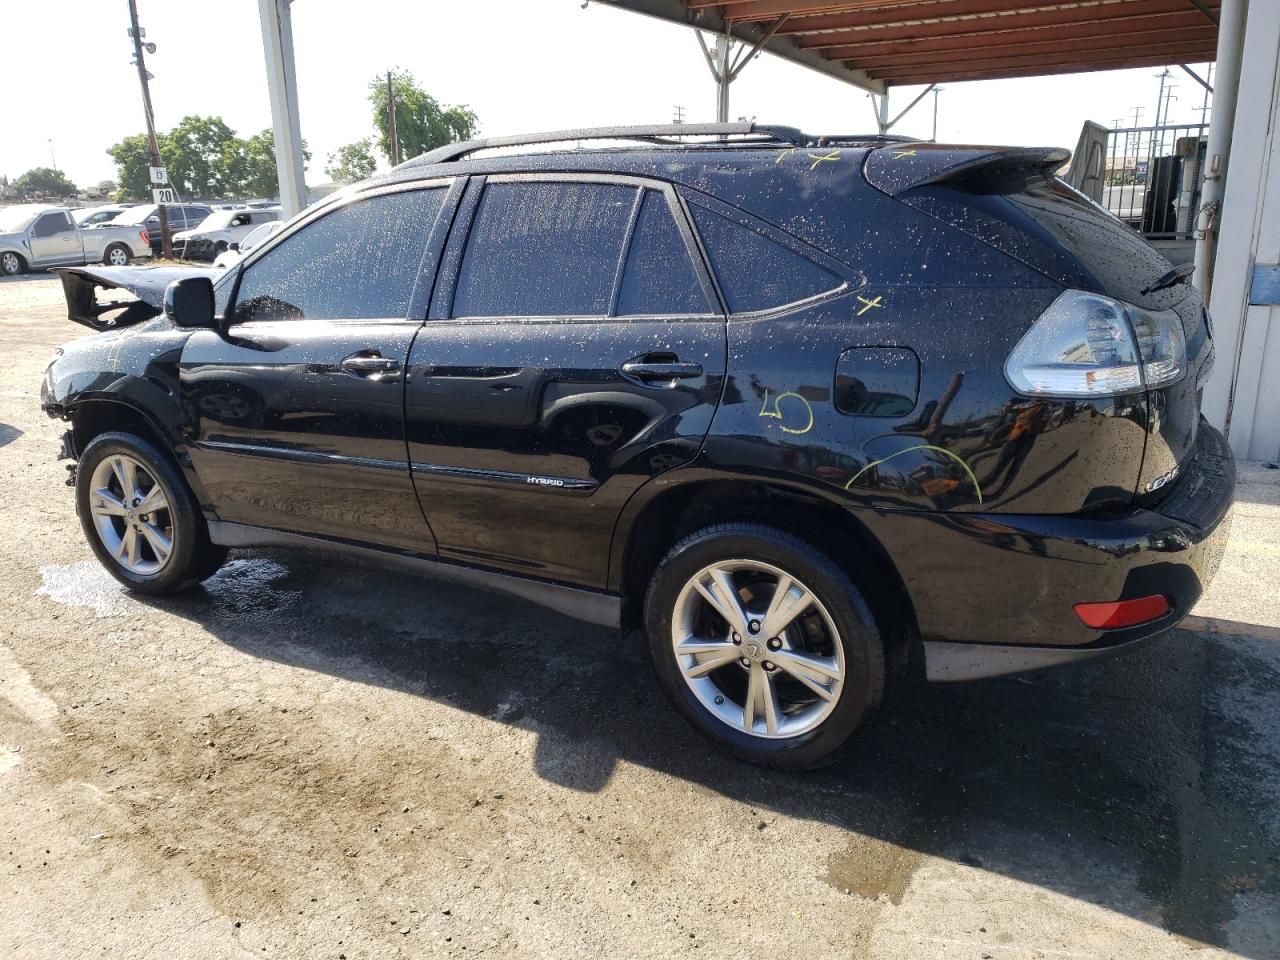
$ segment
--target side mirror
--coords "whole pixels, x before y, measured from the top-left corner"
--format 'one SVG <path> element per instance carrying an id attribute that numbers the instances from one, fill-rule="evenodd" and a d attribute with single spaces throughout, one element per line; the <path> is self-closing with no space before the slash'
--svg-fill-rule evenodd
<path id="1" fill-rule="evenodd" d="M 238 252 L 240 249 L 240 242 L 233 241 L 228 244 L 227 250 L 234 252 Z"/>
<path id="2" fill-rule="evenodd" d="M 180 327 L 215 329 L 213 284 L 208 277 L 198 276 L 175 280 L 167 287 L 164 298 L 164 313 L 169 320 Z"/>

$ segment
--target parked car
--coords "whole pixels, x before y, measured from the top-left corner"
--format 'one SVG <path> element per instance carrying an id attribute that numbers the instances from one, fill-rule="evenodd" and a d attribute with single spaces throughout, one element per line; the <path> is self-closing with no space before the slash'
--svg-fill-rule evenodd
<path id="1" fill-rule="evenodd" d="M 112 221 L 117 224 L 130 224 L 145 225 L 150 234 L 153 255 L 159 256 L 162 249 L 162 242 L 158 210 L 158 206 L 154 204 L 142 204 L 128 210 Z M 173 204 L 166 207 L 171 237 L 175 234 L 197 226 L 213 212 L 207 204 Z"/>
<path id="2" fill-rule="evenodd" d="M 149 239 L 146 229 L 135 226 L 108 226 L 103 228 L 83 229 L 76 224 L 68 207 L 42 205 L 18 205 L 5 208 L 0 214 L 0 275 L 10 276 L 20 274 L 31 268 L 100 262 L 123 266 L 133 259 L 150 256 Z"/>
<path id="3" fill-rule="evenodd" d="M 217 255 L 213 263 L 215 269 L 225 269 L 241 261 L 246 256 L 281 230 L 285 224 L 283 220 L 275 219 L 261 224 L 256 227 L 241 240 L 229 242 L 227 249 Z"/>
<path id="4" fill-rule="evenodd" d="M 743 123 L 578 131 L 452 144 L 315 205 L 219 278 L 183 277 L 104 333 L 67 344 L 46 371 L 41 404 L 66 422 L 78 512 L 91 550 L 117 579 L 139 593 L 168 594 L 208 578 L 232 547 L 293 545 L 324 549 L 508 592 L 594 623 L 645 629 L 657 679 L 679 712 L 718 745 L 757 763 L 802 768 L 830 760 L 902 676 L 921 666 L 932 681 L 982 677 L 1111 655 L 1164 634 L 1190 611 L 1215 572 L 1227 531 L 1235 469 L 1222 435 L 1199 416 L 1215 349 L 1201 295 L 1145 241 L 1053 176 L 1066 151 L 934 145 L 873 136 L 832 138 Z M 517 152 L 521 144 L 617 142 L 642 139 L 637 147 Z M 72 317 L 87 310 L 68 290 Z"/>
<path id="5" fill-rule="evenodd" d="M 105 205 L 79 209 L 71 211 L 73 218 L 77 225 L 83 228 L 93 227 L 111 222 L 129 207 L 120 205 Z"/>
<path id="6" fill-rule="evenodd" d="M 281 210 L 277 207 L 272 209 L 244 209 L 214 211 L 195 227 L 178 233 L 173 236 L 175 251 L 179 256 L 190 259 L 211 260 L 226 251 L 231 243 L 237 243 L 248 235 L 258 226 L 281 219 Z"/>

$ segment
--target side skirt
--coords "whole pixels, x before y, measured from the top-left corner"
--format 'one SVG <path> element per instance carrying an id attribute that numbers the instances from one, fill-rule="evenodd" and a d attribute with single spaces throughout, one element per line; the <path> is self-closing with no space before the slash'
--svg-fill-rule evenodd
<path id="1" fill-rule="evenodd" d="M 926 679 L 931 682 L 958 682 L 1007 675 L 1121 655 L 1136 649 L 1167 632 L 1162 630 L 1153 635 L 1109 646 L 1084 648 L 996 645 L 934 641 L 925 641 L 923 645 L 925 657 Z"/>
<path id="2" fill-rule="evenodd" d="M 211 542 L 226 547 L 270 546 L 336 552 L 375 565 L 392 566 L 410 573 L 514 596 L 585 622 L 617 629 L 621 623 L 622 598 L 616 595 L 480 569 L 436 559 L 368 547 L 345 541 L 293 533 L 229 522 L 210 520 L 208 526 Z"/>

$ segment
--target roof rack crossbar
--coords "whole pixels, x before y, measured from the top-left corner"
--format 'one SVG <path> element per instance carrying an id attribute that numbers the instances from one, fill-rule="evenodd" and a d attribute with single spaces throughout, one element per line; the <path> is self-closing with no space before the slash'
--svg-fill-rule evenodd
<path id="1" fill-rule="evenodd" d="M 648 141 L 658 143 L 678 143 L 678 138 L 699 136 L 740 137 L 755 137 L 765 141 L 783 143 L 793 146 L 805 146 L 810 139 L 798 129 L 784 126 L 737 122 L 725 123 L 642 125 L 573 129 L 476 139 L 446 145 L 405 161 L 399 167 L 418 166 L 454 161 L 481 150 L 493 148 L 542 144 L 565 141 L 615 139 Z"/>

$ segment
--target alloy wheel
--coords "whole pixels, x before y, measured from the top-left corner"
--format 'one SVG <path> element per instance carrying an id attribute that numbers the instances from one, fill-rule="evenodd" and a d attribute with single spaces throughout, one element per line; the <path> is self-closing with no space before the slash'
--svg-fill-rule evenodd
<path id="1" fill-rule="evenodd" d="M 0 259 L 0 273 L 7 275 L 17 275 L 20 269 L 20 261 L 17 255 L 13 253 L 5 253 Z"/>
<path id="2" fill-rule="evenodd" d="M 94 469 L 89 498 L 89 508 L 98 537 L 115 562 L 135 575 L 150 576 L 161 572 L 172 553 L 174 530 L 170 504 L 164 490 L 152 472 L 139 461 L 122 454 L 113 454 L 104 458 Z"/>
<path id="3" fill-rule="evenodd" d="M 681 676 L 702 705 L 723 723 L 750 736 L 773 739 L 794 737 L 815 729 L 830 716 L 840 696 L 846 669 L 843 647 L 833 619 L 812 590 L 784 570 L 764 562 L 742 559 L 717 562 L 702 569 L 687 582 L 676 599 L 671 640 Z"/>
<path id="4" fill-rule="evenodd" d="M 113 247 L 108 254 L 108 261 L 110 265 L 121 266 L 128 264 L 128 255 L 124 250 L 118 247 Z"/>

